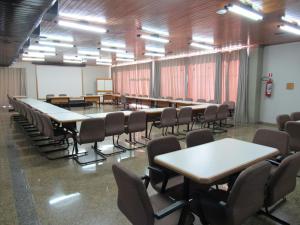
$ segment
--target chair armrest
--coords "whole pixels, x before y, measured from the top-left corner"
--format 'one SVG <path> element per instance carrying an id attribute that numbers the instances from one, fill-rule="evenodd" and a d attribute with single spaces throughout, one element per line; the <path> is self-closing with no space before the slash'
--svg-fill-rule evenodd
<path id="1" fill-rule="evenodd" d="M 161 191 L 159 192 L 164 193 L 167 185 L 168 179 L 169 179 L 168 174 L 165 173 L 165 171 L 157 167 L 152 166 L 148 166 L 148 169 L 156 173 L 160 174 L 163 178 L 161 190 Z"/>
<path id="2" fill-rule="evenodd" d="M 147 190 L 150 181 L 150 177 L 147 175 L 143 175 L 145 176 L 141 177 L 141 180 L 145 181 L 144 182 L 144 184 Z"/>
<path id="3" fill-rule="evenodd" d="M 268 159 L 270 160 L 266 160 L 269 162 L 273 165 L 277 166 L 281 165 L 279 164 L 281 163 L 273 160 Z"/>
<path id="4" fill-rule="evenodd" d="M 165 171 L 159 168 L 154 166 L 148 166 L 148 169 L 154 172 L 162 175 L 164 176 L 167 174 L 164 172 Z"/>
<path id="5" fill-rule="evenodd" d="M 187 202 L 185 201 L 178 201 L 165 208 L 155 213 L 154 214 L 154 215 L 156 219 L 161 219 L 180 209 L 184 208 L 187 204 Z"/>

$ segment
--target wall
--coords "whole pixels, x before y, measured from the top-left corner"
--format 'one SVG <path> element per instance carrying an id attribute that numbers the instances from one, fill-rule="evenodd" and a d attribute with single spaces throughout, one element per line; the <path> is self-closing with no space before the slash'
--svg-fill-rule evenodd
<path id="1" fill-rule="evenodd" d="M 85 67 L 81 67 L 82 71 L 83 89 L 83 94 L 89 93 L 96 94 L 96 79 L 99 78 L 106 78 L 110 77 L 111 70 L 109 66 L 87 66 Z M 29 62 L 19 62 L 21 63 L 16 63 L 10 67 L 23 68 L 27 69 L 26 70 L 26 84 L 27 96 L 33 98 L 37 98 L 36 77 L 36 65 L 33 64 Z"/>
<path id="2" fill-rule="evenodd" d="M 300 43 L 298 42 L 296 43 L 284 44 L 265 47 L 263 57 L 263 75 L 267 75 L 269 73 L 273 73 L 273 79 L 274 83 L 273 88 L 273 94 L 271 98 L 266 97 L 262 94 L 261 96 L 260 119 L 261 122 L 276 123 L 276 116 L 280 114 L 285 113 L 289 114 L 295 111 L 300 111 L 300 100 L 299 102 L 300 94 Z M 295 82 L 295 90 L 287 90 L 285 85 L 289 82 Z M 264 93 L 264 85 L 262 85 L 260 93 Z"/>

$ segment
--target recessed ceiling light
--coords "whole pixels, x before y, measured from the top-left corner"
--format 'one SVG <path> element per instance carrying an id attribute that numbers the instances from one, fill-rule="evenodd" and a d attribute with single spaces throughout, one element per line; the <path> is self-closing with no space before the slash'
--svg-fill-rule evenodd
<path id="1" fill-rule="evenodd" d="M 65 43 L 57 42 L 43 41 L 39 41 L 37 42 L 41 45 L 53 46 L 67 48 L 71 48 L 75 46 L 73 44 Z"/>
<path id="2" fill-rule="evenodd" d="M 80 64 L 84 63 L 82 61 L 70 60 L 63 60 L 64 63 L 79 64 Z"/>
<path id="3" fill-rule="evenodd" d="M 41 62 L 46 60 L 43 58 L 38 58 L 26 57 L 22 57 L 22 61 L 40 61 Z"/>
<path id="4" fill-rule="evenodd" d="M 164 38 L 159 37 L 150 35 L 144 35 L 144 34 L 140 36 L 140 38 L 148 40 L 151 40 L 156 42 L 165 43 L 169 43 L 169 40 Z"/>
<path id="5" fill-rule="evenodd" d="M 73 42 L 74 40 L 72 36 L 68 36 L 56 35 L 45 34 L 41 34 L 40 37 L 41 38 L 45 38 L 51 40 L 63 41 L 68 42 Z"/>
<path id="6" fill-rule="evenodd" d="M 111 63 L 112 61 L 112 59 L 106 58 L 100 58 L 100 59 L 96 61 L 100 62 Z"/>
<path id="7" fill-rule="evenodd" d="M 100 50 L 102 51 L 109 52 L 122 53 L 126 53 L 126 50 L 121 49 L 111 48 L 101 47 Z"/>
<path id="8" fill-rule="evenodd" d="M 155 47 L 150 46 L 146 46 L 145 49 L 147 51 L 149 51 L 161 53 L 165 53 L 165 48 Z"/>
<path id="9" fill-rule="evenodd" d="M 81 30 L 87 31 L 90 32 L 101 33 L 105 33 L 108 31 L 105 29 L 100 27 L 88 25 L 86 25 L 78 23 L 66 21 L 60 20 L 58 23 L 58 25 L 62 26 L 76 29 Z"/>
<path id="10" fill-rule="evenodd" d="M 116 42 L 105 41 L 101 41 L 101 45 L 104 46 L 109 47 L 122 48 L 126 48 L 126 45 L 122 43 Z"/>
<path id="11" fill-rule="evenodd" d="M 27 52 L 23 54 L 23 57 L 40 57 L 51 56 L 55 56 L 56 54 L 52 52 Z"/>
<path id="12" fill-rule="evenodd" d="M 144 31 L 160 35 L 165 36 L 169 37 L 167 36 L 169 36 L 169 32 L 162 30 L 154 28 L 153 28 L 146 26 L 142 26 L 141 30 L 142 29 Z"/>
<path id="13" fill-rule="evenodd" d="M 63 13 L 61 13 L 60 11 L 59 16 L 71 19 L 77 20 L 81 20 L 90 22 L 99 23 L 106 23 L 106 19 L 104 17 L 88 16 L 84 16 L 75 14 Z"/>
<path id="14" fill-rule="evenodd" d="M 294 24 L 300 25 L 300 20 L 298 20 L 289 16 L 282 16 L 281 19 L 286 22 Z"/>
<path id="15" fill-rule="evenodd" d="M 110 63 L 98 61 L 96 61 L 96 65 L 102 65 L 106 66 L 110 66 L 113 64 Z"/>
<path id="16" fill-rule="evenodd" d="M 300 27 L 298 28 L 294 26 L 286 25 L 282 25 L 284 26 L 280 26 L 280 29 L 293 34 L 300 35 Z"/>
<path id="17" fill-rule="evenodd" d="M 125 53 L 117 53 L 116 56 L 120 58 L 128 58 L 133 59 L 134 58 L 134 54 L 128 53 L 123 54 Z"/>
<path id="18" fill-rule="evenodd" d="M 51 52 L 55 52 L 57 50 L 53 47 L 42 46 L 36 45 L 31 45 L 27 48 L 30 50 L 39 51 Z"/>
<path id="19" fill-rule="evenodd" d="M 87 55 L 95 56 L 99 56 L 100 55 L 99 51 L 94 51 L 82 50 L 78 50 L 78 54 Z"/>
<path id="20" fill-rule="evenodd" d="M 121 58 L 116 58 L 116 61 L 120 61 L 129 62 L 133 62 L 134 60 L 135 59 Z"/>
<path id="21" fill-rule="evenodd" d="M 263 19 L 263 16 L 257 12 L 255 11 L 251 8 L 248 9 L 234 4 L 229 4 L 229 5 L 225 7 L 231 12 L 235 13 L 244 17 L 246 17 L 253 20 L 258 21 Z"/>
<path id="22" fill-rule="evenodd" d="M 160 57 L 161 57 L 165 56 L 165 54 L 159 53 L 149 52 L 147 52 L 143 55 L 147 56 Z"/>
<path id="23" fill-rule="evenodd" d="M 209 45 L 203 44 L 192 42 L 190 45 L 193 47 L 204 49 L 208 50 L 212 50 L 215 48 L 213 46 Z"/>
<path id="24" fill-rule="evenodd" d="M 73 60 L 78 61 L 82 60 L 82 57 L 80 56 L 68 55 L 64 55 L 63 58 L 65 60 Z"/>

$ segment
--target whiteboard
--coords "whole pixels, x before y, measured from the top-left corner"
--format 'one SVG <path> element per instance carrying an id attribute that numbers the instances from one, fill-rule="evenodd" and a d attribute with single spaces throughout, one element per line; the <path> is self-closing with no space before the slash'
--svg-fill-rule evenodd
<path id="1" fill-rule="evenodd" d="M 104 92 L 102 91 L 106 92 L 107 90 L 107 92 L 112 91 L 113 86 L 112 84 L 112 80 L 110 79 L 97 79 L 97 91 L 100 92 Z"/>
<path id="2" fill-rule="evenodd" d="M 82 96 L 82 72 L 81 67 L 73 67 L 51 66 L 43 66 L 37 65 L 36 69 L 37 79 L 38 94 L 38 98 L 45 98 L 47 94 L 53 94 L 57 96 L 60 94 L 66 94 L 71 97 Z"/>

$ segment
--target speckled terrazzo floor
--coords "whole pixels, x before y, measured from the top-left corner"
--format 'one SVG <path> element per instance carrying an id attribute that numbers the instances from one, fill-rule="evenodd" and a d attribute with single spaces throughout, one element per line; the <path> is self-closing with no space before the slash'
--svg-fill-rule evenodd
<path id="1" fill-rule="evenodd" d="M 130 224 L 126 219 L 119 211 L 116 204 L 116 187 L 111 170 L 112 163 L 117 162 L 122 164 L 134 171 L 140 175 L 144 174 L 147 163 L 147 157 L 143 149 L 133 152 L 129 152 L 111 157 L 106 161 L 102 163 L 85 166 L 80 166 L 71 160 L 62 160 L 50 161 L 40 155 L 19 128 L 10 122 L 10 114 L 1 108 L 0 116 L 0 225 L 12 225 L 16 224 L 27 225 L 35 224 L 50 225 L 125 225 Z M 289 224 L 300 225 L 300 178 L 298 182 L 296 189 L 292 194 L 288 196 L 288 201 L 273 213 L 291 223 Z M 217 139 L 225 137 L 232 137 L 248 141 L 252 139 L 255 130 L 264 125 L 249 125 L 241 127 L 230 128 L 227 134 L 216 135 Z M 256 216 L 249 219 L 245 224 L 250 225 L 259 225 L 263 224 L 270 225 L 275 223 L 261 216 Z M 81 108 L 73 110 L 84 114 L 102 111 L 115 111 L 114 106 L 106 105 L 100 108 L 102 109 L 95 108 L 83 109 Z M 70 197 L 62 201 L 56 201 L 63 196 L 68 196 Z M 153 136 L 158 136 L 160 132 L 154 129 Z M 103 144 L 110 144 L 111 139 L 107 139 Z M 181 141 L 182 147 L 186 144 Z M 200 224 L 198 220 L 195 224 Z"/>

